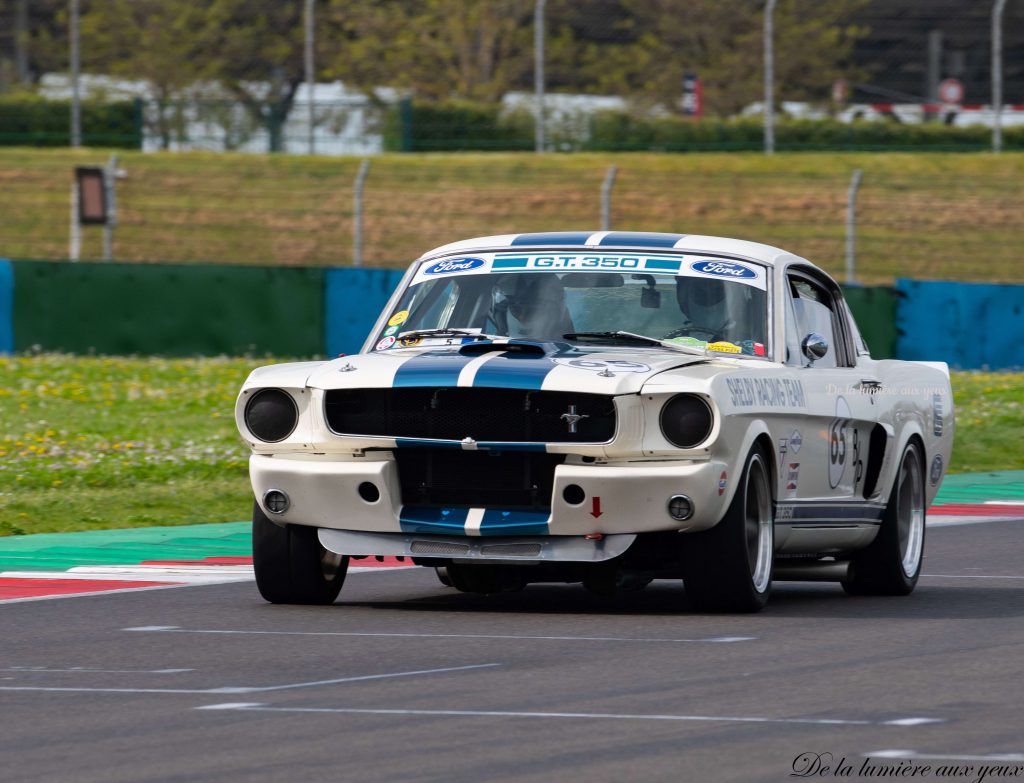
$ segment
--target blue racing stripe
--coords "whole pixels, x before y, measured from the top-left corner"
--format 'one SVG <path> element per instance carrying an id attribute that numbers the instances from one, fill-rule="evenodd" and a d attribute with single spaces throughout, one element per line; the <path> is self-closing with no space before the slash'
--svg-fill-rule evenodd
<path id="1" fill-rule="evenodd" d="M 599 246 L 625 246 L 671 248 L 686 235 L 656 232 L 612 232 L 601 239 Z"/>
<path id="2" fill-rule="evenodd" d="M 466 357 L 455 351 L 434 351 L 421 354 L 410 359 L 398 368 L 392 386 L 395 387 L 457 387 L 458 377 L 462 370 L 473 357 Z"/>
<path id="3" fill-rule="evenodd" d="M 495 258 L 492 265 L 492 269 L 523 268 L 527 266 L 530 258 L 523 256 L 515 257 Z"/>
<path id="4" fill-rule="evenodd" d="M 452 535 L 465 536 L 465 524 L 468 513 L 468 508 L 446 508 L 407 506 L 403 506 L 400 512 L 399 519 L 402 532 L 410 533 Z"/>
<path id="5" fill-rule="evenodd" d="M 511 246 L 538 245 L 566 245 L 571 246 L 584 245 L 593 232 L 543 232 L 522 234 L 518 236 L 511 242 Z"/>
<path id="6" fill-rule="evenodd" d="M 482 521 L 480 530 L 481 536 L 545 535 L 549 535 L 549 524 L 550 514 L 546 512 L 516 511 L 503 511 L 499 509 L 486 509 Z"/>
<path id="7" fill-rule="evenodd" d="M 681 266 L 681 261 L 653 259 L 644 259 L 644 270 L 661 270 L 674 272 L 678 272 Z"/>
<path id="8" fill-rule="evenodd" d="M 434 439 L 414 438 L 396 438 L 396 447 L 402 448 L 415 447 L 419 447 L 449 449 L 463 449 L 462 441 Z"/>
<path id="9" fill-rule="evenodd" d="M 473 387 L 508 388 L 531 390 L 540 390 L 544 380 L 556 365 L 545 356 L 506 352 L 480 366 L 473 380 Z"/>
<path id="10" fill-rule="evenodd" d="M 507 451 L 515 451 L 546 452 L 546 443 L 502 442 L 478 442 L 476 447 L 480 450 Z"/>

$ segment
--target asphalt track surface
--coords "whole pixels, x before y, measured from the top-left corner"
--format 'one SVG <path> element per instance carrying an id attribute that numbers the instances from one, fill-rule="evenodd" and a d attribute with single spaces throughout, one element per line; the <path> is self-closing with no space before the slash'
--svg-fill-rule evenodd
<path id="1" fill-rule="evenodd" d="M 0 605 L 0 781 L 19 781 L 503 781 L 785 781 L 820 757 L 833 768 L 844 756 L 852 771 L 812 776 L 817 779 L 881 779 L 859 774 L 862 764 L 916 764 L 932 770 L 914 779 L 977 781 L 982 767 L 1003 767 L 983 780 L 1024 780 L 1024 684 L 1024 519 L 929 527 L 922 581 L 909 598 L 850 598 L 837 585 L 780 583 L 764 613 L 744 616 L 699 615 L 689 610 L 681 586 L 665 582 L 609 602 L 574 586 L 534 585 L 519 593 L 480 598 L 442 587 L 427 569 L 391 569 L 350 575 L 337 605 L 314 608 L 265 605 L 249 581 Z M 936 776 L 938 766 L 973 766 L 971 775 Z"/>

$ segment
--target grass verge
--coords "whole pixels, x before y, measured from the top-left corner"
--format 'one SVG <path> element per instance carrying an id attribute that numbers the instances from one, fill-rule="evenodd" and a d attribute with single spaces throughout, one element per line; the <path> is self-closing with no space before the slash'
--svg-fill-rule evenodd
<path id="1" fill-rule="evenodd" d="M 252 510 L 246 465 L 248 452 L 239 439 L 233 420 L 233 407 L 238 388 L 250 370 L 266 361 L 253 358 L 172 359 L 127 357 L 87 357 L 55 354 L 0 357 L 0 535 L 245 520 Z M 958 425 L 951 472 L 1024 469 L 1024 453 L 1016 441 L 1024 426 L 1024 374 L 961 372 L 952 374 Z"/>

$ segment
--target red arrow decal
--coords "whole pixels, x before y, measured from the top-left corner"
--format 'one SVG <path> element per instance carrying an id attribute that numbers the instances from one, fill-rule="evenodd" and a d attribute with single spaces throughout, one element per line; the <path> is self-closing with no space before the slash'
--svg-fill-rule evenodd
<path id="1" fill-rule="evenodd" d="M 600 497 L 594 496 L 592 502 L 593 511 L 589 513 L 595 518 L 602 516 Z"/>

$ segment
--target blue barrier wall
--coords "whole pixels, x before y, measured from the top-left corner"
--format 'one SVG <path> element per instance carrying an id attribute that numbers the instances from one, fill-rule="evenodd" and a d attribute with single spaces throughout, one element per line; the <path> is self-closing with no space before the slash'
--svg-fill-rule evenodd
<path id="1" fill-rule="evenodd" d="M 897 357 L 906 360 L 929 360 L 946 361 L 953 367 L 961 369 L 1004 369 L 1024 367 L 1024 285 L 1012 285 L 919 281 L 900 279 L 895 286 L 901 297 L 897 310 Z"/>
<path id="2" fill-rule="evenodd" d="M 5 259 L 0 259 L 0 354 L 11 353 L 14 349 L 13 324 L 14 292 L 14 280 L 13 267 L 10 261 Z"/>
<path id="3" fill-rule="evenodd" d="M 324 338 L 325 352 L 328 357 L 334 357 L 341 353 L 352 354 L 358 352 L 382 309 L 400 281 L 405 270 L 348 268 L 332 268 L 325 271 L 325 295 Z"/>

